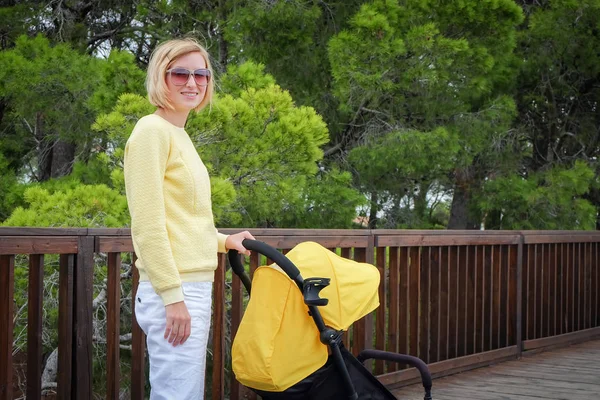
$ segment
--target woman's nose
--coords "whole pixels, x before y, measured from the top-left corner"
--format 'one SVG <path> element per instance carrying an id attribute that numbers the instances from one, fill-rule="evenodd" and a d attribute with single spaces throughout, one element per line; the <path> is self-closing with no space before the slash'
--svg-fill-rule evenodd
<path id="1" fill-rule="evenodd" d="M 188 79 L 186 83 L 186 87 L 196 87 L 196 84 L 194 74 L 189 74 Z"/>

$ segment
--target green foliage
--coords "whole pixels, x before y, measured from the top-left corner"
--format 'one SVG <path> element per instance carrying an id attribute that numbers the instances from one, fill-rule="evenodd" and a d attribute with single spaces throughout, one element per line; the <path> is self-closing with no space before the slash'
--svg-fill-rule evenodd
<path id="1" fill-rule="evenodd" d="M 302 191 L 299 196 L 295 198 L 285 197 L 286 205 L 280 214 L 281 222 L 277 225 L 282 227 L 331 229 L 352 228 L 352 222 L 356 215 L 356 210 L 360 207 L 366 205 L 366 198 L 352 188 L 352 178 L 351 173 L 334 168 L 329 171 L 321 171 L 312 177 L 308 178 Z"/>
<path id="2" fill-rule="evenodd" d="M 129 215 L 125 197 L 116 191 L 104 185 L 85 185 L 73 180 L 58 182 L 52 182 L 48 185 L 33 185 L 26 189 L 24 193 L 25 207 L 19 207 L 14 210 L 11 215 L 2 225 L 7 226 L 69 227 L 122 227 L 128 225 Z"/>
<path id="3" fill-rule="evenodd" d="M 215 175 L 231 182 L 237 191 L 236 203 L 222 215 L 232 215 L 221 222 L 229 225 L 239 223 L 246 226 L 280 226 L 281 210 L 301 195 L 307 178 L 317 172 L 317 163 L 322 157 L 321 146 L 327 142 L 327 129 L 322 119 L 312 108 L 295 106 L 289 93 L 274 84 L 269 84 L 263 88 L 257 89 L 252 87 L 239 92 L 239 97 L 230 95 L 217 96 L 210 112 L 196 114 L 189 120 L 188 131 L 196 143 L 201 157 Z M 248 69 L 242 67 L 228 71 L 225 81 L 240 81 L 235 75 Z"/>
<path id="4" fill-rule="evenodd" d="M 119 96 L 123 93 L 129 93 L 143 95 L 145 92 L 144 84 L 145 76 L 145 72 L 136 65 L 134 57 L 131 53 L 124 51 L 113 50 L 107 59 L 99 61 L 100 82 L 90 99 L 90 105 L 96 112 L 103 113 L 110 112 L 115 105 Z"/>
<path id="5" fill-rule="evenodd" d="M 597 136 L 598 124 L 598 103 L 600 99 L 600 55 L 597 50 L 600 46 L 599 24 L 600 16 L 600 4 L 597 0 L 565 1 L 550 1 L 547 7 L 539 7 L 531 13 L 526 30 L 521 31 L 519 54 L 523 60 L 519 77 L 519 101 L 521 105 L 520 121 L 527 127 L 527 134 L 533 148 L 528 164 L 533 169 L 541 168 L 548 164 L 559 162 L 569 164 L 583 154 L 589 158 L 598 156 Z"/>
<path id="6" fill-rule="evenodd" d="M 492 180 L 486 183 L 483 193 L 479 200 L 482 210 L 490 216 L 486 224 L 495 229 L 594 229 L 596 217 L 596 209 L 590 202 L 582 198 L 589 190 L 594 178 L 594 172 L 585 162 L 577 161 L 571 169 L 557 166 L 546 171 L 540 171 L 532 174 L 526 179 L 516 175 L 512 175 Z"/>
<path id="7" fill-rule="evenodd" d="M 91 58 L 80 54 L 63 44 L 53 45 L 46 38 L 39 36 L 32 38 L 22 36 L 17 39 L 15 47 L 11 50 L 0 52 L 0 95 L 10 102 L 15 129 L 31 137 L 34 132 L 28 132 L 36 126 L 36 119 L 42 116 L 44 123 L 39 127 L 49 132 L 60 133 L 64 137 L 74 138 L 76 134 L 88 128 L 93 116 L 90 109 L 86 107 L 86 102 L 91 94 L 91 88 L 96 87 L 98 74 L 97 65 Z M 20 126 L 25 126 L 25 130 Z"/>
<path id="8" fill-rule="evenodd" d="M 7 112 L 0 122 L 4 137 L 0 145 L 2 153 L 10 155 L 9 162 L 16 170 L 27 175 L 29 180 L 42 180 L 41 158 L 53 159 L 54 144 L 59 139 L 76 146 L 78 153 L 85 162 L 93 147 L 105 149 L 109 146 L 105 138 L 92 136 L 90 128 L 97 113 L 112 108 L 119 94 L 125 91 L 142 92 L 144 73 L 135 65 L 132 54 L 115 51 L 105 60 L 90 57 L 77 52 L 65 44 L 52 44 L 48 39 L 38 35 L 33 38 L 22 36 L 18 38 L 14 48 L 0 53 L 0 97 L 7 106 Z M 28 164 L 30 168 L 24 169 Z"/>
<path id="9" fill-rule="evenodd" d="M 230 8 L 226 23 L 219 23 L 224 27 L 223 32 L 228 44 L 230 65 L 234 65 L 253 60 L 264 65 L 267 72 L 273 75 L 281 87 L 289 91 L 297 104 L 314 107 L 327 123 L 332 137 L 340 135 L 343 130 L 345 121 L 338 111 L 338 102 L 331 93 L 331 72 L 327 51 L 327 44 L 331 37 L 348 25 L 348 20 L 356 11 L 363 0 L 330 0 L 326 2 L 309 2 L 302 0 L 267 2 L 259 0 L 251 1 L 237 2 Z"/>
<path id="10" fill-rule="evenodd" d="M 358 185 L 367 184 L 369 192 L 376 197 L 370 213 L 381 211 L 384 204 L 392 202 L 397 214 L 406 200 L 418 216 L 411 219 L 419 224 L 427 223 L 431 199 L 458 185 L 469 191 L 476 191 L 490 169 L 513 167 L 515 162 L 516 135 L 509 129 L 517 111 L 514 103 L 509 97 L 499 95 L 509 87 L 510 75 L 515 67 L 516 26 L 523 20 L 522 12 L 512 1 L 504 0 L 446 2 L 442 1 L 382 1 L 364 3 L 350 22 L 350 27 L 332 38 L 329 44 L 329 55 L 334 81 L 334 90 L 344 110 L 354 116 L 349 130 L 350 163 L 355 167 Z M 413 131 L 420 132 L 448 132 L 448 136 L 437 149 L 428 149 L 413 142 L 394 144 L 397 132 Z M 374 145 L 378 148 L 361 156 L 356 153 Z"/>
<path id="11" fill-rule="evenodd" d="M 8 163 L 3 155 L 0 153 L 0 171 L 2 174 L 2 178 L 0 181 L 0 222 L 8 217 L 8 216 L 13 209 L 21 204 L 23 200 L 24 185 L 19 185 L 15 172 L 9 168 Z"/>
<path id="12" fill-rule="evenodd" d="M 384 225 L 389 228 L 404 227 L 431 227 L 431 196 L 436 188 L 435 183 L 451 172 L 460 149 L 456 132 L 438 128 L 430 132 L 422 132 L 410 130 L 391 132 L 384 136 L 369 140 L 365 145 L 354 148 L 349 155 L 349 163 L 355 171 L 356 180 L 364 192 L 377 193 L 376 200 L 371 206 L 376 211 L 384 210 L 386 204 L 393 203 L 392 208 L 387 210 Z M 408 207 L 414 208 L 414 216 L 409 216 Z"/>
<path id="13" fill-rule="evenodd" d="M 425 180 L 429 181 L 449 172 L 453 166 L 455 158 L 460 149 L 458 145 L 457 134 L 441 127 L 429 132 L 422 132 L 410 130 L 395 131 L 380 137 L 369 140 L 365 145 L 354 148 L 349 155 L 349 160 L 356 172 L 358 180 L 362 187 L 369 191 L 380 189 L 394 192 L 413 187 L 415 181 Z"/>
<path id="14" fill-rule="evenodd" d="M 230 65 L 227 70 L 227 74 L 222 76 L 219 87 L 219 93 L 228 94 L 235 97 L 240 96 L 243 91 L 247 91 L 251 88 L 257 89 L 262 89 L 277 84 L 273 76 L 264 72 L 265 68 L 263 64 L 259 64 L 249 61 L 238 65 Z"/>
<path id="15" fill-rule="evenodd" d="M 397 1 L 376 1 L 364 4 L 351 21 L 351 28 L 335 36 L 329 43 L 329 56 L 335 81 L 335 92 L 346 109 L 354 111 L 361 106 L 385 112 L 390 122 L 402 120 L 422 127 L 442 118 L 447 118 L 458 112 L 469 110 L 470 103 L 492 93 L 497 78 L 505 72 L 505 64 L 512 59 L 507 52 L 514 48 L 514 28 L 523 19 L 519 9 L 510 1 L 473 2 L 408 2 L 404 7 Z M 463 17 L 466 10 L 477 20 L 476 25 Z M 511 34 L 498 38 L 498 32 Z M 486 3 L 494 3 L 492 9 Z M 455 30 L 461 32 L 460 36 L 455 34 Z"/>

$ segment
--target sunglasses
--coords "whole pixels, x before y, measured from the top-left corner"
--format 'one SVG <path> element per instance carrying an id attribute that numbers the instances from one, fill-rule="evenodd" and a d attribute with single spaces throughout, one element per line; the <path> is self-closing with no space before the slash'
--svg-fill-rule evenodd
<path id="1" fill-rule="evenodd" d="M 211 74 L 210 70 L 206 69 L 202 69 L 190 70 L 183 68 L 173 68 L 166 71 L 169 76 L 172 83 L 177 86 L 182 86 L 186 84 L 189 80 L 190 75 L 193 75 L 196 85 L 201 86 L 207 86 L 210 80 Z"/>

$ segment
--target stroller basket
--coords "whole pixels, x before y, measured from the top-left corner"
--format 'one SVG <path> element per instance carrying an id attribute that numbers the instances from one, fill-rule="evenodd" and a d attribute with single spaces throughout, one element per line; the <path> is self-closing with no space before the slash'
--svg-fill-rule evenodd
<path id="1" fill-rule="evenodd" d="M 230 251 L 228 257 L 233 271 L 240 278 L 249 294 L 254 287 L 248 307 L 236 336 L 232 351 L 233 369 L 239 381 L 253 390 L 264 399 L 283 400 L 307 399 L 324 400 L 345 398 L 354 399 L 394 400 L 394 396 L 362 363 L 368 359 L 378 359 L 412 365 L 419 370 L 425 392 L 424 400 L 431 399 L 431 378 L 428 368 L 420 359 L 411 356 L 375 350 L 364 350 L 356 358 L 343 347 L 342 333 L 351 323 L 372 311 L 378 306 L 379 273 L 374 266 L 344 259 L 315 243 L 307 242 L 298 245 L 285 256 L 274 248 L 262 242 L 246 239 L 242 244 L 248 249 L 267 256 L 275 264 L 258 268 L 251 283 L 236 251 Z M 290 323 L 295 319 L 302 320 L 298 329 Z M 286 332 L 295 338 L 291 341 L 277 336 L 286 336 Z M 327 298 L 320 298 L 321 290 Z M 278 358 L 278 349 L 284 356 Z M 271 319 L 280 325 L 272 325 Z M 304 280 L 303 273 L 310 277 Z"/>

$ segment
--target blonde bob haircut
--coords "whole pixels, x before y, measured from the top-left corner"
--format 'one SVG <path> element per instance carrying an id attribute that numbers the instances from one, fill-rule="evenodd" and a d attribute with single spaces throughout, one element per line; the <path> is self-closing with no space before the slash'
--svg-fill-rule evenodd
<path id="1" fill-rule="evenodd" d="M 194 110 L 198 112 L 206 106 L 211 103 L 214 89 L 214 76 L 208 53 L 195 39 L 189 38 L 174 39 L 164 42 L 157 47 L 151 55 L 147 71 L 146 82 L 146 88 L 150 103 L 156 107 L 173 110 L 174 108 L 169 98 L 166 79 L 167 71 L 176 61 L 180 57 L 193 52 L 199 52 L 203 57 L 206 63 L 206 68 L 210 70 L 211 76 L 206 89 L 204 97 L 200 103 Z"/>

